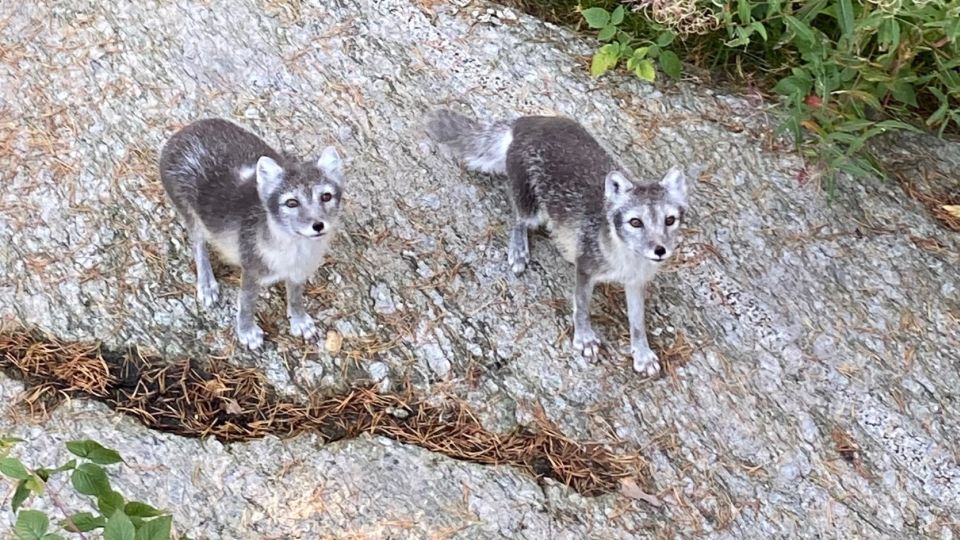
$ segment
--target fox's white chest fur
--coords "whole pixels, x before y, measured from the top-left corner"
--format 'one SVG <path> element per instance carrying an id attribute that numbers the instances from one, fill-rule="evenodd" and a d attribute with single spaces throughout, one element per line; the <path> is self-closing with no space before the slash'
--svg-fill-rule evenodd
<path id="1" fill-rule="evenodd" d="M 263 263 L 270 270 L 260 281 L 262 285 L 267 285 L 284 280 L 288 280 L 299 283 L 303 283 L 313 275 L 322 263 L 330 241 L 330 234 L 318 239 L 301 238 L 287 234 L 280 234 L 268 239 L 260 237 L 257 243 L 257 251 Z"/>
<path id="2" fill-rule="evenodd" d="M 594 278 L 594 282 L 613 282 L 636 286 L 642 285 L 652 280 L 659 269 L 660 265 L 637 253 L 621 242 L 614 235 L 610 245 L 601 249 L 604 261 Z"/>

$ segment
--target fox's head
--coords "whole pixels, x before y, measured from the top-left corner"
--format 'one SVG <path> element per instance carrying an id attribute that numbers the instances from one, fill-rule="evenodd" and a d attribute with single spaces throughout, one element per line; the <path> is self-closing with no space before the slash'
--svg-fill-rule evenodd
<path id="1" fill-rule="evenodd" d="M 305 238 L 319 239 L 333 231 L 340 208 L 344 183 L 341 158 L 333 147 L 327 147 L 316 161 L 310 161 L 279 164 L 273 159 L 266 156 L 260 157 L 256 165 L 256 180 L 260 198 L 270 218 L 285 232 Z"/>
<path id="2" fill-rule="evenodd" d="M 615 239 L 627 247 L 634 253 L 655 263 L 663 263 L 673 254 L 680 235 L 680 227 L 687 205 L 686 176 L 679 167 L 669 169 L 659 182 L 646 184 L 636 182 L 617 169 L 608 173 L 605 180 L 605 209 L 611 232 Z"/>

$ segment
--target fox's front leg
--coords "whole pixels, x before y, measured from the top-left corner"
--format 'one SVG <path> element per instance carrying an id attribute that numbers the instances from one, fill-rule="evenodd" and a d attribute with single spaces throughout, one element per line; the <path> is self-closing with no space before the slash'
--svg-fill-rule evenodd
<path id="1" fill-rule="evenodd" d="M 306 313 L 303 302 L 304 284 L 286 280 L 287 315 L 290 322 L 290 331 L 292 335 L 308 339 L 314 336 L 316 332 L 314 320 Z"/>
<path id="2" fill-rule="evenodd" d="M 241 287 L 237 304 L 237 312 L 236 331 L 238 339 L 243 345 L 252 350 L 261 347 L 263 340 L 263 332 L 256 322 L 255 318 L 256 308 L 256 302 L 259 292 L 259 284 L 256 277 L 248 271 L 243 271 L 241 278 Z"/>
<path id="3" fill-rule="evenodd" d="M 574 331 L 573 347 L 585 356 L 596 358 L 599 353 L 600 342 L 593 329 L 590 322 L 590 303 L 594 284 L 590 276 L 578 266 L 573 305 Z"/>
<path id="4" fill-rule="evenodd" d="M 650 349 L 645 332 L 644 303 L 644 295 L 646 283 L 641 284 L 626 284 L 625 289 L 631 340 L 631 350 L 634 370 L 651 377 L 655 376 L 661 370 L 657 355 Z"/>
<path id="5" fill-rule="evenodd" d="M 199 303 L 205 308 L 211 308 L 216 302 L 219 297 L 219 287 L 213 272 L 203 236 L 195 232 L 193 240 L 193 249 L 194 253 L 197 277 L 197 291 L 196 295 Z"/>

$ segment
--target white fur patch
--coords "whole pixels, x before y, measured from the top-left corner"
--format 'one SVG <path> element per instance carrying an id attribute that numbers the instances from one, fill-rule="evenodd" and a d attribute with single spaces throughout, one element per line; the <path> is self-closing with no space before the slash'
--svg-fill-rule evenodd
<path id="1" fill-rule="evenodd" d="M 604 258 L 606 263 L 604 270 L 595 276 L 595 282 L 612 282 L 635 285 L 642 285 L 652 280 L 663 263 L 656 263 L 636 253 L 624 244 L 613 234 L 611 246 L 603 251 Z"/>
<path id="2" fill-rule="evenodd" d="M 223 261 L 231 265 L 240 266 L 241 262 L 239 243 L 239 235 L 238 231 L 231 231 L 215 235 L 207 233 L 206 237 L 209 243 L 218 254 Z"/>
<path id="3" fill-rule="evenodd" d="M 238 175 L 242 181 L 248 181 L 254 179 L 256 174 L 256 167 L 251 165 L 246 165 L 238 169 Z"/>
<path id="4" fill-rule="evenodd" d="M 466 162 L 468 168 L 482 172 L 497 174 L 506 174 L 506 157 L 508 149 L 513 140 L 512 129 L 506 129 L 495 143 L 489 146 L 479 155 L 468 156 Z"/>
<path id="5" fill-rule="evenodd" d="M 564 259 L 571 263 L 575 263 L 577 254 L 578 238 L 578 231 L 574 229 L 558 226 L 551 229 L 551 233 L 553 241 L 561 253 Z"/>
<path id="6" fill-rule="evenodd" d="M 261 280 L 261 284 L 268 285 L 283 280 L 290 280 L 296 282 L 303 283 L 313 275 L 322 263 L 332 234 L 327 234 L 321 238 L 306 238 L 284 232 L 270 219 L 271 238 L 259 238 L 257 242 L 257 250 L 262 260 L 270 270 L 270 274 Z"/>

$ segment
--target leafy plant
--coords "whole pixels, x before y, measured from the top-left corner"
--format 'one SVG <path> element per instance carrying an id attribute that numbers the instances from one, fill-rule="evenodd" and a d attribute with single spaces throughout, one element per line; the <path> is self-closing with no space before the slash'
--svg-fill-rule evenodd
<path id="1" fill-rule="evenodd" d="M 806 156 L 826 165 L 826 172 L 844 171 L 858 176 L 881 172 L 869 151 L 868 141 L 886 131 L 931 129 L 939 134 L 960 131 L 960 2 L 943 0 L 812 0 L 805 2 L 742 0 L 649 0 L 637 2 L 594 0 L 592 7 L 580 7 L 581 16 L 603 44 L 594 56 L 590 71 L 598 77 L 626 59 L 626 67 L 643 80 L 654 80 L 653 60 L 674 79 L 682 72 L 677 51 L 686 52 L 686 59 L 707 67 L 728 67 L 740 74 L 748 70 L 781 97 L 787 111 L 779 131 L 791 134 Z M 625 11 L 624 4 L 637 6 L 633 11 Z"/>
<path id="2" fill-rule="evenodd" d="M 64 533 L 75 533 L 83 538 L 85 533 L 101 530 L 104 540 L 167 540 L 171 538 L 172 516 L 145 503 L 137 501 L 126 501 L 122 494 L 112 489 L 109 479 L 103 466 L 124 462 L 119 453 L 90 440 L 71 441 L 66 444 L 68 451 L 78 457 L 54 469 L 41 468 L 30 470 L 18 459 L 8 455 L 21 438 L 0 438 L 0 473 L 17 483 L 10 507 L 17 517 L 13 533 L 16 540 L 62 540 L 64 536 L 50 531 L 51 527 L 50 518 L 41 511 L 21 508 L 30 497 L 44 495 L 52 478 L 62 473 L 70 473 L 70 485 L 79 493 L 93 498 L 95 512 L 70 512 L 60 507 L 56 497 L 51 497 L 64 515 L 56 524 Z"/>
<path id="3" fill-rule="evenodd" d="M 594 54 L 591 64 L 591 74 L 596 78 L 617 66 L 621 60 L 625 60 L 628 69 L 638 77 L 651 82 L 655 80 L 656 73 L 653 62 L 657 60 L 664 72 L 674 78 L 679 78 L 681 71 L 681 63 L 676 53 L 667 48 L 673 41 L 676 36 L 672 31 L 666 30 L 658 35 L 655 40 L 636 39 L 633 35 L 620 28 L 625 18 L 625 10 L 623 5 L 619 5 L 611 12 L 601 7 L 588 8 L 582 11 L 582 16 L 590 28 L 599 29 L 598 38 L 601 42 L 607 42 Z"/>

